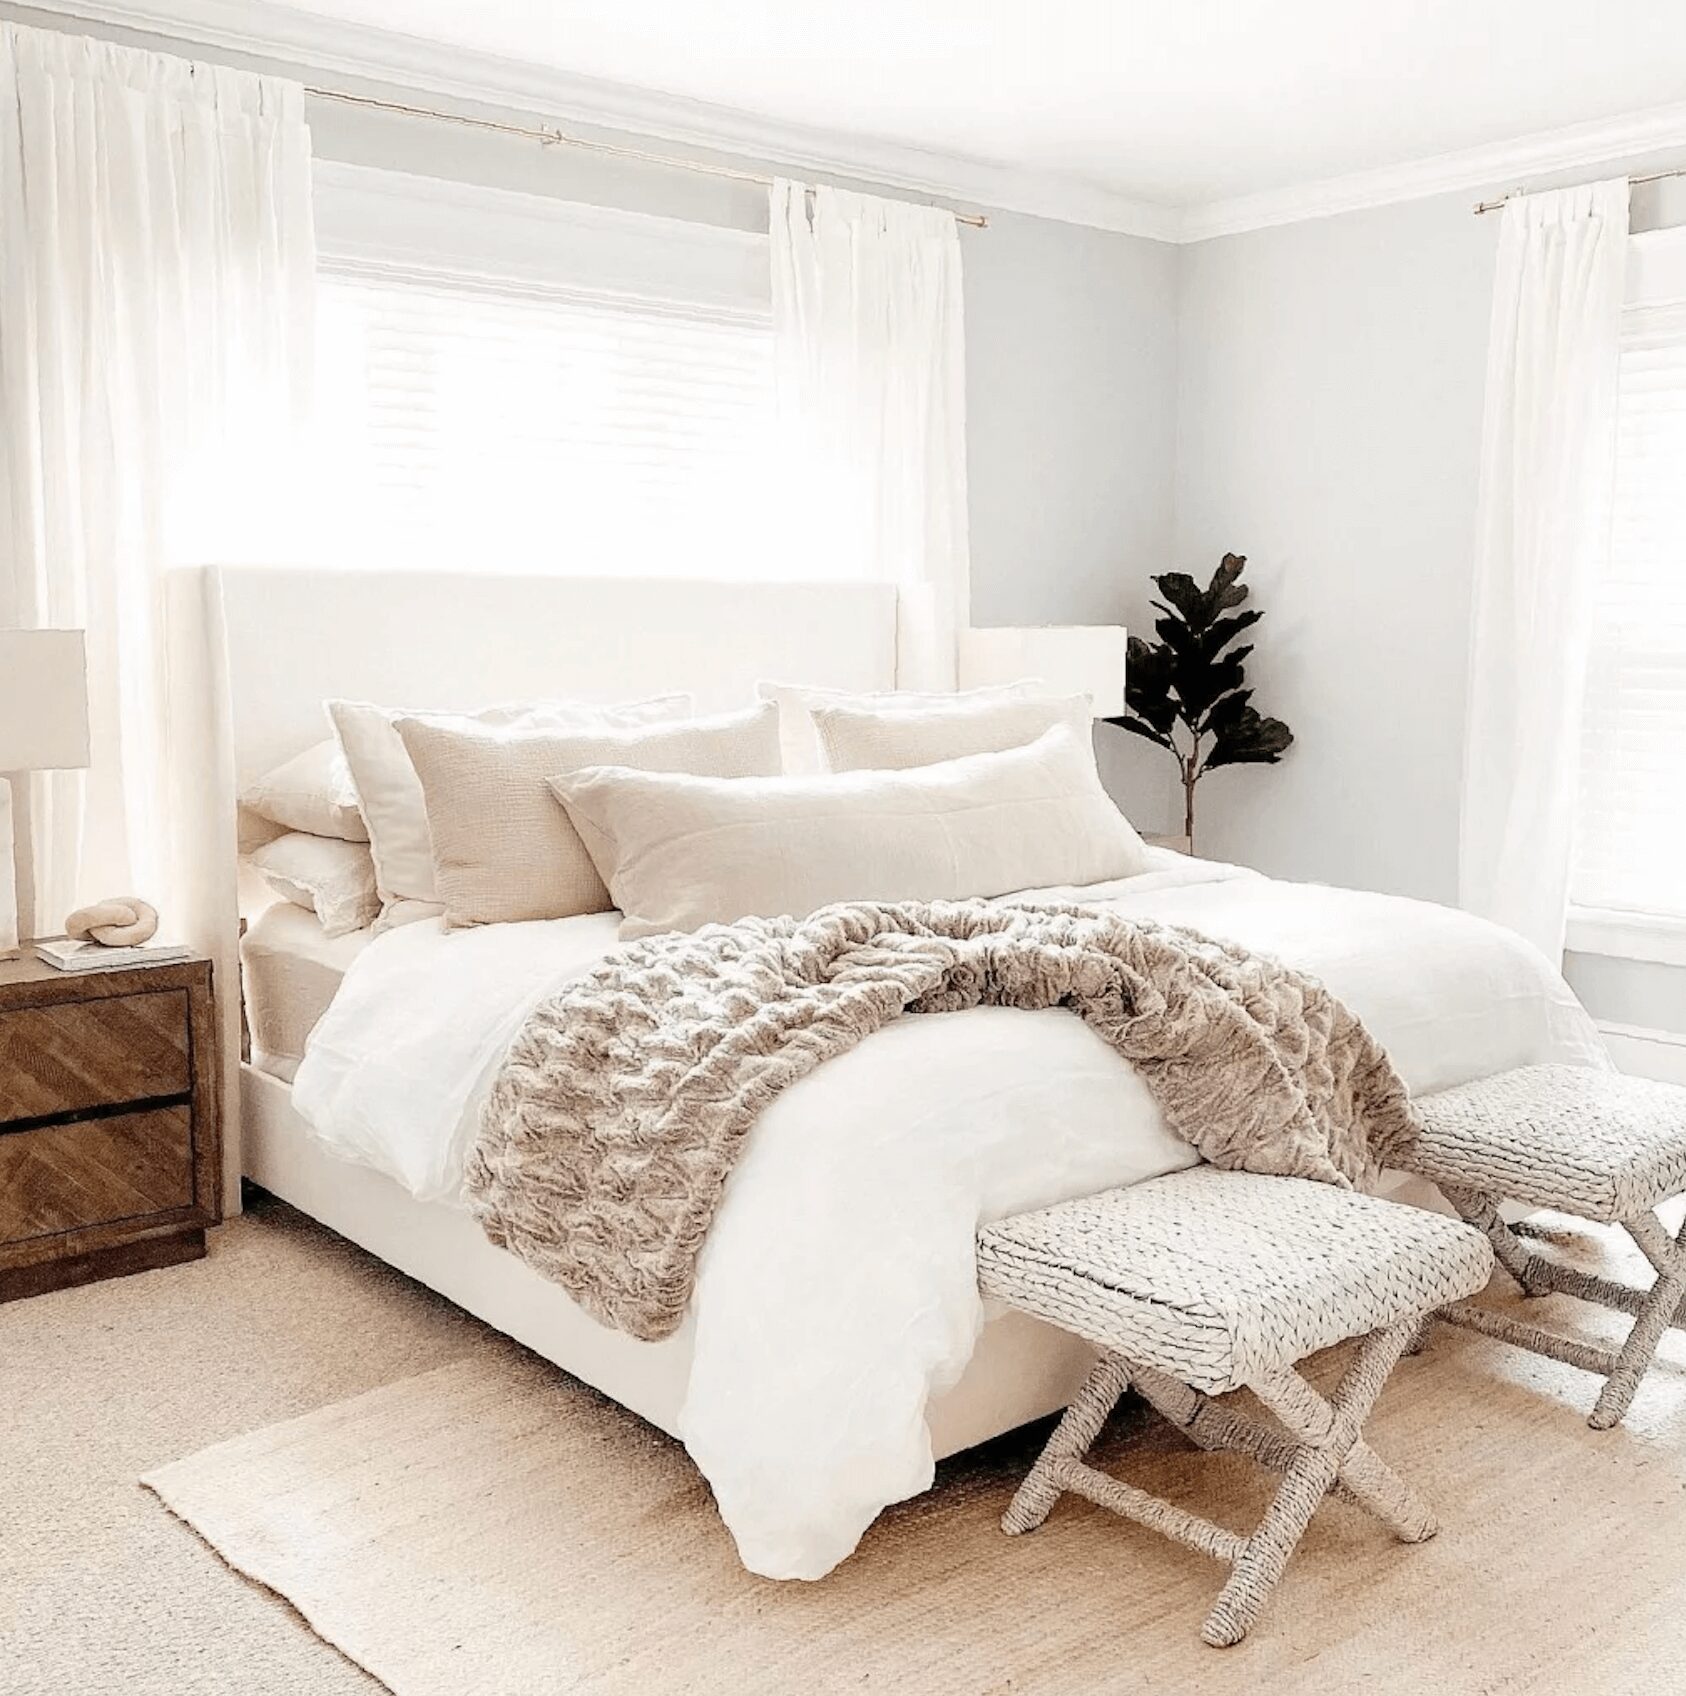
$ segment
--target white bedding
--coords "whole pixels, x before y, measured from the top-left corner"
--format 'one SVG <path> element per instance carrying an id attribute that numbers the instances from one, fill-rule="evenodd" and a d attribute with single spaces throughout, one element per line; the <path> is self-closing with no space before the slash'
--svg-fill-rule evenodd
<path id="1" fill-rule="evenodd" d="M 1168 1132 L 1143 1084 L 1118 1055 L 1072 1014 L 985 1008 L 899 1020 L 792 1087 L 765 1112 L 747 1144 L 698 1265 L 692 1370 L 679 1427 L 750 1570 L 771 1576 L 818 1578 L 847 1556 L 882 1507 L 928 1488 L 933 1470 L 925 1402 L 959 1379 L 983 1321 L 971 1250 L 979 1222 L 1193 1164 L 1193 1152 Z M 1451 909 L 1366 893 L 1277 882 L 1234 868 L 1153 851 L 1154 870 L 1123 882 L 1067 893 L 1255 947 L 1319 976 L 1367 1022 L 1417 1094 L 1532 1061 L 1607 1062 L 1592 1023 L 1544 957 L 1514 935 Z M 335 1153 L 380 1168 L 424 1200 L 457 1198 L 464 1152 L 493 1072 L 530 1006 L 615 946 L 616 914 L 449 932 L 430 920 L 383 935 L 360 956 L 312 1037 L 294 1087 L 294 1105 Z"/>

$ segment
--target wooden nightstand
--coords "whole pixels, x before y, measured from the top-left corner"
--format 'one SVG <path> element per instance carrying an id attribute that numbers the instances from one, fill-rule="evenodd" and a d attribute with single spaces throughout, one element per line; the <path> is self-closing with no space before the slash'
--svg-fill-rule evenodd
<path id="1" fill-rule="evenodd" d="M 23 957 L 0 961 L 0 1301 L 202 1257 L 206 1231 L 221 1215 L 221 1161 L 211 964 L 206 960 L 70 974 L 37 959 L 26 945 Z"/>

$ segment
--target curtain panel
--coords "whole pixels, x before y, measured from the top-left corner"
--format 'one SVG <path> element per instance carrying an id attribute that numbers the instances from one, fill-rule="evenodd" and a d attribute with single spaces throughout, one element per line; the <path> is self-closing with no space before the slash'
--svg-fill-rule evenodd
<path id="1" fill-rule="evenodd" d="M 770 191 L 772 286 L 779 416 L 788 466 L 777 493 L 793 545 L 822 556 L 815 575 L 840 578 L 868 576 L 893 582 L 899 589 L 898 683 L 905 688 L 952 688 L 956 682 L 956 636 L 967 623 L 969 584 L 965 447 L 965 376 L 961 256 L 956 219 L 945 210 L 778 179 Z"/>
<path id="2" fill-rule="evenodd" d="M 1615 424 L 1628 231 L 1628 184 L 1625 179 L 1510 199 L 1501 221 L 1489 346 L 1478 509 L 1460 847 L 1460 901 L 1466 908 L 1520 932 L 1555 961 L 1562 955 L 1574 834 L 1582 717 L 1597 570 L 1608 536 L 1615 461 Z"/>
<path id="3" fill-rule="evenodd" d="M 299 85 L 63 34 L 0 23 L 0 625 L 85 627 L 87 634 L 92 762 L 86 773 L 37 774 L 28 785 L 38 932 L 53 931 L 79 901 L 132 892 L 157 902 L 168 930 L 198 942 L 191 905 L 203 892 L 183 886 L 172 836 L 171 785 L 192 781 L 180 730 L 194 715 L 170 714 L 164 575 L 171 567 L 285 556 L 301 500 L 298 480 L 309 391 L 314 283 L 309 144 Z"/>

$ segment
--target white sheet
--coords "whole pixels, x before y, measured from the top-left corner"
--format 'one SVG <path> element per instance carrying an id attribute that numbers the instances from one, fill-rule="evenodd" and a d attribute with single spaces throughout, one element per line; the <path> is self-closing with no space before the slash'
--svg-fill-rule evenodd
<path id="1" fill-rule="evenodd" d="M 680 1427 L 749 1569 L 769 1576 L 818 1578 L 846 1556 L 882 1507 L 928 1488 L 934 1471 L 923 1413 L 928 1397 L 959 1379 L 983 1321 L 971 1246 L 979 1222 L 1189 1165 L 1194 1154 L 1168 1132 L 1137 1074 L 1078 1019 L 1067 1013 L 985 1009 L 899 1020 L 796 1084 L 766 1111 L 748 1141 L 698 1265 L 693 1365 Z M 1275 954 L 1320 977 L 1368 1023 L 1418 1093 L 1541 1059 L 1605 1064 L 1593 1024 L 1542 955 L 1516 937 L 1463 913 L 1392 897 L 1270 881 L 1238 869 L 1157 852 L 1152 873 L 1079 893 L 1134 915 L 1181 923 Z M 530 1006 L 614 946 L 615 915 L 445 933 L 431 921 L 385 935 L 361 956 L 313 1036 L 294 1089 L 295 1106 L 336 1153 L 379 1167 L 428 1200 L 457 1195 L 463 1154 L 494 1069 Z"/>
<path id="2" fill-rule="evenodd" d="M 285 1081 L 294 1079 L 311 1032 L 333 1000 L 351 964 L 373 939 L 367 928 L 330 938 L 313 912 L 274 898 L 250 925 L 240 942 L 242 987 L 251 1041 L 251 1061 L 257 1068 Z"/>

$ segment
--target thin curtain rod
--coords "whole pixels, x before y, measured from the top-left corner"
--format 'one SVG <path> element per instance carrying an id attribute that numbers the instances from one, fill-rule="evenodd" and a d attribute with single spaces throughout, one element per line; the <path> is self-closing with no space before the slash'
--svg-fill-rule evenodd
<path id="1" fill-rule="evenodd" d="M 728 166 L 681 158 L 642 149 L 584 138 L 551 126 L 529 126 L 447 112 L 336 89 L 306 85 L 305 93 L 315 98 L 513 136 L 538 142 L 544 146 L 564 146 L 667 168 L 676 168 L 766 187 L 773 185 L 771 177 Z M 987 217 L 954 212 L 957 223 L 980 229 L 989 227 Z"/>
<path id="2" fill-rule="evenodd" d="M 1686 166 L 1630 177 L 1629 182 L 1633 185 L 1641 185 L 1678 177 L 1686 176 Z M 1478 216 L 1500 209 L 1510 200 L 1527 191 L 1518 190 L 1494 200 L 1477 203 L 1472 210 Z"/>

